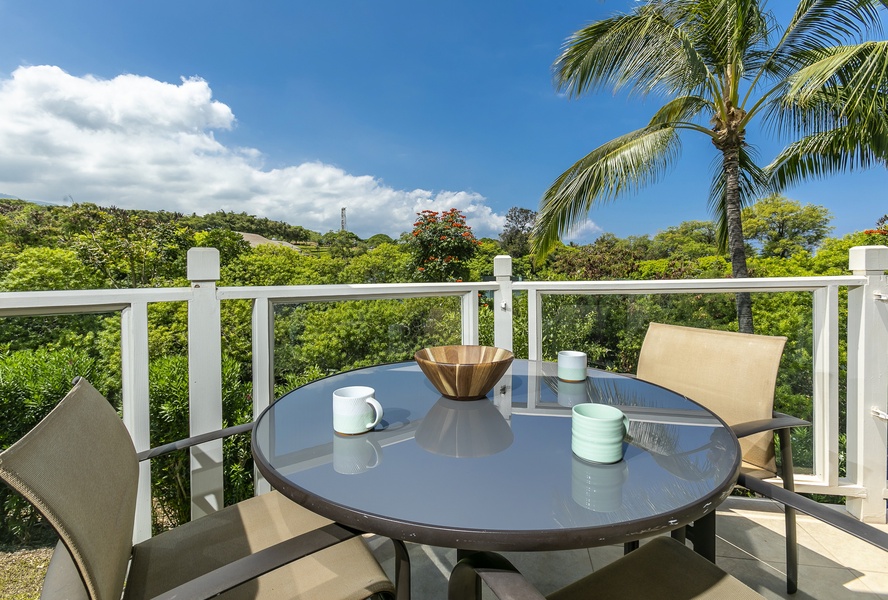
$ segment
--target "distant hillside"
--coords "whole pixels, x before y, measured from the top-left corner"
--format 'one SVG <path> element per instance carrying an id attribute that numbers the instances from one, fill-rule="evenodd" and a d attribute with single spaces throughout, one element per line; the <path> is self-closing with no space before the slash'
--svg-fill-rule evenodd
<path id="1" fill-rule="evenodd" d="M 294 250 L 300 250 L 298 246 L 290 243 L 274 239 L 269 239 L 258 234 L 239 232 L 235 232 L 241 235 L 244 240 L 249 243 L 251 247 L 255 247 L 266 244 L 282 245 Z"/>
<path id="2" fill-rule="evenodd" d="M 0 200 L 17 200 L 41 206 L 56 206 L 56 204 L 54 203 L 36 200 L 25 200 L 15 196 L 7 194 L 0 193 Z"/>
<path id="3" fill-rule="evenodd" d="M 109 214 L 118 219 L 126 216 L 147 219 L 147 222 L 177 223 L 196 231 L 206 231 L 216 229 L 224 229 L 244 234 L 257 236 L 254 240 L 244 238 L 253 245 L 264 243 L 278 243 L 287 245 L 304 244 L 316 244 L 322 239 L 320 234 L 300 226 L 243 213 L 220 211 L 203 215 L 194 214 L 190 215 L 174 212 L 99 206 L 91 203 L 55 204 L 47 202 L 23 200 L 9 195 L 0 194 L 0 214 L 13 214 L 30 209 L 52 215 L 51 220 L 58 220 L 62 222 L 70 218 L 85 218 L 89 220 L 98 217 L 99 213 Z"/>
<path id="4" fill-rule="evenodd" d="M 264 217 L 257 217 L 243 212 L 237 213 L 221 210 L 216 212 L 203 215 L 194 215 L 182 218 L 188 225 L 198 230 L 206 230 L 220 228 L 242 233 L 253 234 L 272 240 L 278 240 L 293 244 L 304 242 L 316 242 L 320 240 L 320 234 L 297 225 L 292 225 L 279 221 L 274 221 Z"/>

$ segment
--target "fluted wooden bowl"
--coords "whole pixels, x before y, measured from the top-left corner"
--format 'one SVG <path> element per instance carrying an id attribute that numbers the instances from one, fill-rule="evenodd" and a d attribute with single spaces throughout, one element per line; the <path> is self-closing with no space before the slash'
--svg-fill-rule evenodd
<path id="1" fill-rule="evenodd" d="M 486 346 L 456 345 L 425 348 L 417 352 L 414 357 L 420 368 L 435 388 L 445 397 L 456 400 L 474 400 L 484 398 L 506 371 L 514 358 L 513 353 L 504 349 Z"/>

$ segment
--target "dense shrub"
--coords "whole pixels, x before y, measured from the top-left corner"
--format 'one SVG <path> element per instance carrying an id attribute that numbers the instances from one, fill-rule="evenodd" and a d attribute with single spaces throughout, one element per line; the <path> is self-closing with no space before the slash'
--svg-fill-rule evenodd
<path id="1" fill-rule="evenodd" d="M 0 437 L 0 450 L 9 447 L 35 426 L 45 415 L 49 413 L 71 388 L 73 379 L 79 375 L 87 378 L 101 389 L 103 383 L 96 378 L 95 362 L 85 351 L 68 348 L 56 350 L 41 349 L 16 351 L 0 356 Z M 30 543 L 48 537 L 49 528 L 43 524 L 39 513 L 19 495 L 3 485 L 0 489 L 0 543 Z"/>
<path id="2" fill-rule="evenodd" d="M 188 361 L 186 356 L 174 355 L 153 360 L 149 365 L 150 395 L 151 447 L 189 437 Z M 151 460 L 152 486 L 155 509 L 153 528 L 155 532 L 190 521 L 190 499 L 189 452 L 179 451 Z M 226 439 L 223 444 L 225 504 L 231 504 L 251 496 L 253 491 L 252 472 L 253 467 L 248 435 L 239 435 Z M 249 422 L 252 418 L 251 384 L 241 381 L 239 363 L 226 356 L 222 362 L 223 392 L 223 427 Z"/>

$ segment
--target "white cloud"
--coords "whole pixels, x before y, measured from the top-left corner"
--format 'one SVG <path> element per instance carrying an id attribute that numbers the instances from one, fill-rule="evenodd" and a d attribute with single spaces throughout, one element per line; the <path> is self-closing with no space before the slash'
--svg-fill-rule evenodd
<path id="1" fill-rule="evenodd" d="M 580 244 L 587 244 L 592 242 L 604 230 L 592 220 L 586 220 L 577 225 L 566 235 L 562 238 L 565 243 L 570 242 L 574 242 Z"/>
<path id="2" fill-rule="evenodd" d="M 478 236 L 495 236 L 503 229 L 504 217 L 493 212 L 479 193 L 392 189 L 373 176 L 356 176 L 328 164 L 313 162 L 264 171 L 260 149 L 227 147 L 215 140 L 214 130 L 228 130 L 236 124 L 231 108 L 213 99 L 209 83 L 199 78 L 183 78 L 179 86 L 136 75 L 122 75 L 110 80 L 73 76 L 54 66 L 18 67 L 9 78 L 0 83 L 0 192 L 27 199 L 57 202 L 69 194 L 77 201 L 131 208 L 203 213 L 219 210 L 245 212 L 300 225 L 321 232 L 339 228 L 340 208 L 347 207 L 348 228 L 363 237 L 382 232 L 395 236 L 412 228 L 416 213 L 424 209 L 443 210 L 455 207 L 463 211 Z"/>

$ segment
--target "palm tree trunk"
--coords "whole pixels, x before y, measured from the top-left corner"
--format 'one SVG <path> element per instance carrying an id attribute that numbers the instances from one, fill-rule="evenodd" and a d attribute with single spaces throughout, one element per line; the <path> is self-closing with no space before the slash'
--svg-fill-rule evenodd
<path id="1" fill-rule="evenodd" d="M 733 278 L 748 278 L 744 239 L 742 230 L 739 179 L 739 146 L 723 149 L 723 165 L 726 175 L 726 215 L 728 238 L 728 245 L 730 254 Z M 746 292 L 736 293 L 735 299 L 738 321 L 739 331 L 745 333 L 754 333 L 750 293 Z"/>

